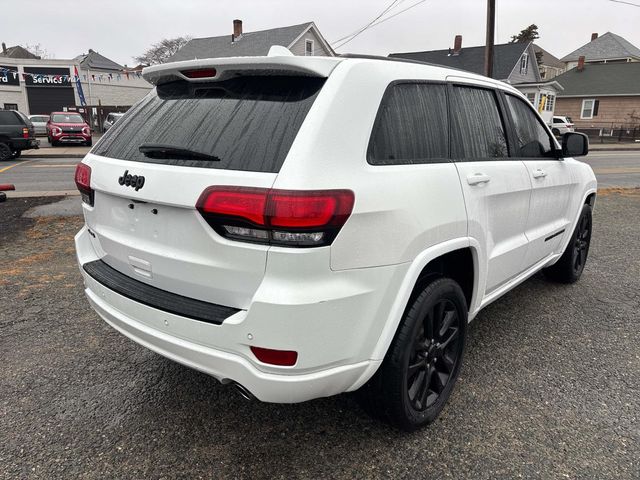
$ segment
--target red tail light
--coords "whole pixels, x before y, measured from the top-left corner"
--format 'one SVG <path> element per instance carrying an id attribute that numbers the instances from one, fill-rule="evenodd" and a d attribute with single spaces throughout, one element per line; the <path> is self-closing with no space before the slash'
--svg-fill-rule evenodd
<path id="1" fill-rule="evenodd" d="M 23 138 L 28 139 L 29 137 L 29 129 L 27 128 L 22 128 Z"/>
<path id="2" fill-rule="evenodd" d="M 281 366 L 293 366 L 297 361 L 298 353 L 295 351 L 277 350 L 258 347 L 250 346 L 251 350 L 258 360 L 264 363 Z"/>
<path id="3" fill-rule="evenodd" d="M 90 185 L 91 181 L 91 168 L 87 165 L 83 163 L 78 163 L 76 168 L 75 175 L 75 182 L 77 187 L 80 192 L 83 201 L 93 207 L 94 201 L 94 192 Z"/>
<path id="4" fill-rule="evenodd" d="M 180 71 L 185 77 L 194 79 L 215 77 L 216 73 L 217 73 L 215 69 L 212 68 L 208 69 L 200 69 L 186 70 Z"/>
<path id="5" fill-rule="evenodd" d="M 298 191 L 242 187 L 229 187 L 213 186 L 206 189 L 198 200 L 196 207 L 208 223 L 221 235 L 233 239 L 277 245 L 305 247 L 323 246 L 331 243 L 347 220 L 353 209 L 354 195 L 351 190 Z"/>

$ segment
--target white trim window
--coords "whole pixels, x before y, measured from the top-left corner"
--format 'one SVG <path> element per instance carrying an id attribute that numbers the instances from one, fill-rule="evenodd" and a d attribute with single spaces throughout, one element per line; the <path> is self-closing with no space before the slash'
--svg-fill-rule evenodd
<path id="1" fill-rule="evenodd" d="M 520 60 L 520 74 L 526 75 L 528 71 L 528 67 L 529 57 L 528 53 L 523 53 Z"/>
<path id="2" fill-rule="evenodd" d="M 530 92 L 525 95 L 530 103 L 535 106 L 536 94 L 535 92 Z"/>
<path id="3" fill-rule="evenodd" d="M 309 39 L 305 39 L 305 56 L 314 56 L 314 40 Z"/>
<path id="4" fill-rule="evenodd" d="M 595 105 L 595 99 L 584 99 L 582 102 L 581 115 L 580 119 L 592 119 L 594 115 L 593 116 Z"/>
<path id="5" fill-rule="evenodd" d="M 545 110 L 548 111 L 552 112 L 554 110 L 555 102 L 555 96 L 551 94 L 547 94 L 546 97 L 547 97 L 545 105 Z"/>

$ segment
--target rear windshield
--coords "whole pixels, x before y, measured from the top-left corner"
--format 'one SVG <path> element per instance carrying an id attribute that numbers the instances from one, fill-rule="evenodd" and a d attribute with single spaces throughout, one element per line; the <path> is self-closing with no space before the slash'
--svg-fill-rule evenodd
<path id="1" fill-rule="evenodd" d="M 276 76 L 246 76 L 220 82 L 194 83 L 179 81 L 159 86 L 112 127 L 108 131 L 94 149 L 95 154 L 114 158 L 144 162 L 209 168 L 278 173 L 297 133 L 325 80 L 320 78 Z M 160 144 L 216 157 L 216 160 L 186 158 L 182 155 L 175 158 L 149 158 L 139 151 L 140 145 Z M 162 157 L 171 157 L 170 153 Z"/>
<path id="2" fill-rule="evenodd" d="M 0 125 L 18 125 L 21 123 L 20 122 L 16 116 L 13 111 L 0 111 Z"/>
<path id="3" fill-rule="evenodd" d="M 78 114 L 55 114 L 51 116 L 52 122 L 57 123 L 84 123 L 84 120 L 82 116 Z"/>

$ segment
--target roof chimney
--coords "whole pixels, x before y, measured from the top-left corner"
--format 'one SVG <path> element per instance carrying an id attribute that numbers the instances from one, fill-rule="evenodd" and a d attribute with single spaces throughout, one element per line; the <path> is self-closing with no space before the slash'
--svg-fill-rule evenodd
<path id="1" fill-rule="evenodd" d="M 242 20 L 236 19 L 234 20 L 233 21 L 233 39 L 236 39 L 242 36 L 243 31 L 242 24 Z"/>
<path id="2" fill-rule="evenodd" d="M 459 55 L 460 52 L 462 48 L 462 36 L 460 35 L 456 35 L 455 37 L 454 44 L 453 55 Z"/>
<path id="3" fill-rule="evenodd" d="M 577 71 L 582 72 L 584 69 L 585 60 L 585 56 L 580 56 L 578 60 Z"/>
<path id="4" fill-rule="evenodd" d="M 593 41 L 598 38 L 598 34 L 599 33 L 595 32 L 591 34 L 591 41 Z"/>
<path id="5" fill-rule="evenodd" d="M 7 51 L 7 49 L 6 45 L 3 41 L 2 44 L 2 51 L 5 55 Z"/>

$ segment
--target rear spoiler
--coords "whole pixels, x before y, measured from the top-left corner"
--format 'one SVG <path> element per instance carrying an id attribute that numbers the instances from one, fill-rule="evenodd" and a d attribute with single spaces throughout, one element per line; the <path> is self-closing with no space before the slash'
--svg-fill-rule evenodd
<path id="1" fill-rule="evenodd" d="M 169 63 L 144 68 L 142 72 L 143 78 L 154 85 L 159 85 L 178 80 L 184 80 L 192 82 L 207 82 L 224 80 L 239 75 L 288 75 L 297 76 L 328 77 L 331 72 L 343 59 L 335 57 L 316 57 L 294 56 L 286 47 L 272 46 L 267 56 L 257 57 L 236 57 L 201 59 Z M 201 78 L 190 78 L 184 75 L 183 72 L 214 69 L 215 75 Z"/>

